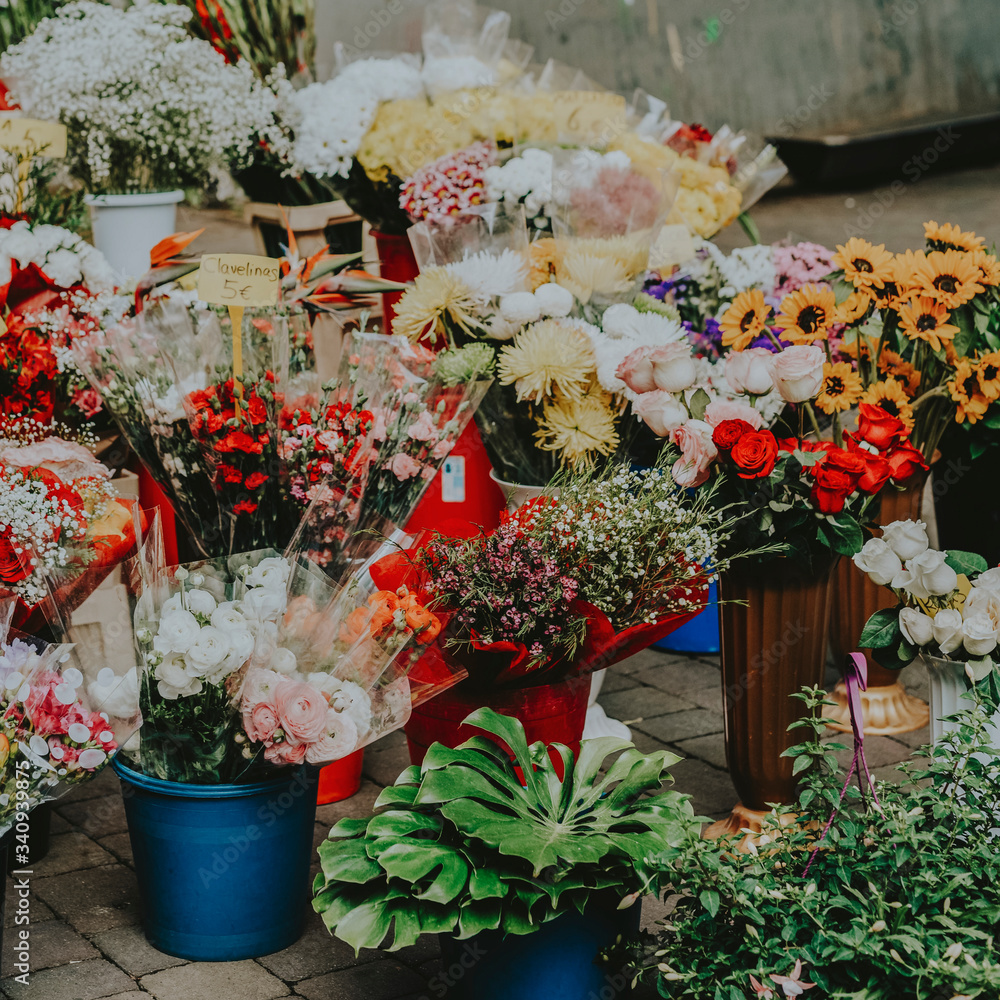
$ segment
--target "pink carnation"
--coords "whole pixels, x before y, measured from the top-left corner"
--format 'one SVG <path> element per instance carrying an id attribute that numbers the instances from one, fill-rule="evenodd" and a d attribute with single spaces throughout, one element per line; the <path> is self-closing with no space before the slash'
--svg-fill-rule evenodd
<path id="1" fill-rule="evenodd" d="M 434 222 L 446 221 L 485 201 L 485 169 L 496 161 L 496 150 L 492 143 L 477 142 L 466 148 L 447 155 L 417 170 L 404 184 L 400 193 L 400 207 L 415 221 L 427 220 Z"/>
<path id="2" fill-rule="evenodd" d="M 404 481 L 417 475 L 421 472 L 422 466 L 412 458 L 404 453 L 400 452 L 393 455 L 389 462 L 387 467 L 400 481 Z"/>

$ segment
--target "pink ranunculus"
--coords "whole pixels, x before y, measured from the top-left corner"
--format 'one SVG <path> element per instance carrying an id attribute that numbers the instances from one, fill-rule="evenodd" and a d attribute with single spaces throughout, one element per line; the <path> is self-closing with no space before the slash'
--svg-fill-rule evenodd
<path id="1" fill-rule="evenodd" d="M 340 759 L 356 749 L 359 739 L 359 732 L 356 724 L 347 714 L 330 709 L 327 715 L 327 734 L 306 749 L 306 762 L 314 764 L 322 764 Z"/>
<path id="2" fill-rule="evenodd" d="M 649 356 L 653 372 L 653 379 L 657 389 L 675 393 L 681 392 L 693 385 L 697 376 L 695 362 L 688 342 L 667 344 L 653 349 Z"/>
<path id="3" fill-rule="evenodd" d="M 431 456 L 434 460 L 439 461 L 444 458 L 450 453 L 454 446 L 454 441 L 449 438 L 446 438 L 439 441 L 432 450 Z"/>
<path id="4" fill-rule="evenodd" d="M 292 680 L 283 680 L 276 687 L 274 695 L 274 707 L 280 725 L 289 741 L 308 744 L 319 739 L 325 732 L 325 725 L 328 702 L 316 688 L 308 684 Z"/>
<path id="5" fill-rule="evenodd" d="M 655 435 L 662 437 L 668 437 L 682 424 L 688 419 L 689 415 L 684 406 L 671 393 L 660 390 L 654 390 L 640 395 L 633 405 L 633 412 L 648 425 Z"/>
<path id="6" fill-rule="evenodd" d="M 438 433 L 437 427 L 429 411 L 424 410 L 413 424 L 407 429 L 407 434 L 411 439 L 419 441 L 425 441 L 436 440 Z"/>
<path id="7" fill-rule="evenodd" d="M 704 419 L 713 429 L 726 420 L 743 420 L 750 424 L 755 430 L 762 426 L 763 420 L 761 413 L 743 401 L 716 399 L 706 407 Z"/>
<path id="8" fill-rule="evenodd" d="M 388 468 L 400 481 L 404 481 L 417 475 L 420 473 L 422 466 L 407 454 L 400 452 L 392 456 L 388 464 Z"/>
<path id="9" fill-rule="evenodd" d="M 733 392 L 754 395 L 764 395 L 773 389 L 771 369 L 775 354 L 763 347 L 753 348 L 739 352 L 730 352 L 725 358 L 725 378 Z"/>
<path id="10" fill-rule="evenodd" d="M 634 350 L 627 355 L 616 370 L 616 377 L 623 381 L 633 391 L 640 394 L 648 393 L 656 390 L 657 386 L 653 376 L 653 364 L 649 356 L 653 349 L 648 346 L 642 346 Z"/>
<path id="11" fill-rule="evenodd" d="M 279 725 L 278 715 L 274 706 L 265 702 L 259 702 L 254 705 L 245 705 L 243 710 L 244 730 L 251 741 L 258 742 L 267 742 L 271 740 L 275 731 Z"/>
<path id="12" fill-rule="evenodd" d="M 696 420 L 689 420 L 673 431 L 672 440 L 681 450 L 681 456 L 673 466 L 672 473 L 675 482 L 684 487 L 694 487 L 702 484 L 707 480 L 711 463 L 718 455 L 717 449 L 712 440 L 713 429 L 706 421 Z"/>
<path id="13" fill-rule="evenodd" d="M 774 386 L 786 401 L 792 403 L 800 403 L 811 399 L 818 394 L 823 384 L 823 371 L 826 358 L 824 351 L 815 345 L 788 347 L 774 357 L 772 375 Z"/>
<path id="14" fill-rule="evenodd" d="M 282 742 L 266 748 L 264 752 L 264 758 L 276 764 L 298 765 L 304 761 L 307 749 L 306 744 L 297 744 Z"/>

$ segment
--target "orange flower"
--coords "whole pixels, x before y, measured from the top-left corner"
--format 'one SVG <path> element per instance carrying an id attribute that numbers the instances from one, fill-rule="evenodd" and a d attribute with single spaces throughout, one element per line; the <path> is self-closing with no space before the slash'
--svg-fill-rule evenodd
<path id="1" fill-rule="evenodd" d="M 959 330 L 957 326 L 947 323 L 950 314 L 943 305 L 929 297 L 922 297 L 901 306 L 898 313 L 901 329 L 912 340 L 917 339 L 926 341 L 936 351 L 941 349 L 943 343 L 952 341 Z"/>
<path id="2" fill-rule="evenodd" d="M 925 239 L 932 250 L 939 251 L 945 251 L 949 249 L 965 252 L 973 252 L 983 249 L 985 242 L 984 238 L 977 236 L 974 232 L 961 230 L 959 226 L 952 224 L 945 224 L 939 225 L 934 221 L 930 221 L 923 224 Z"/>
<path id="3" fill-rule="evenodd" d="M 953 309 L 965 303 L 985 289 L 978 281 L 980 272 L 970 255 L 954 250 L 930 252 L 923 261 L 918 261 L 915 270 L 916 283 L 922 295 L 930 297 L 948 309 Z"/>
<path id="4" fill-rule="evenodd" d="M 542 285 L 549 282 L 555 273 L 560 257 L 558 241 L 550 236 L 537 240 L 529 246 L 530 275 L 529 280 L 533 291 Z"/>
<path id="5" fill-rule="evenodd" d="M 880 371 L 899 382 L 908 396 L 913 396 L 919 387 L 921 379 L 921 373 L 914 368 L 912 364 L 906 361 L 896 352 L 889 350 L 883 350 L 879 357 L 878 366 Z"/>
<path id="6" fill-rule="evenodd" d="M 774 321 L 774 326 L 783 331 L 782 339 L 794 345 L 809 345 L 816 341 L 824 339 L 829 328 L 835 320 L 836 306 L 833 291 L 814 284 L 806 284 L 800 289 L 786 296 L 781 303 L 781 312 Z"/>
<path id="7" fill-rule="evenodd" d="M 954 379 L 947 383 L 951 397 L 957 405 L 956 420 L 960 424 L 968 420 L 969 424 L 974 424 L 983 417 L 991 402 L 982 392 L 977 373 L 968 359 L 964 358 L 958 362 Z"/>
<path id="8" fill-rule="evenodd" d="M 720 325 L 723 335 L 722 345 L 738 351 L 744 350 L 753 340 L 764 332 L 771 307 L 766 304 L 762 291 L 755 289 L 739 293 L 733 301 L 720 321 Z"/>
<path id="9" fill-rule="evenodd" d="M 867 241 L 854 236 L 844 245 L 838 245 L 833 260 L 834 266 L 843 270 L 846 279 L 859 288 L 882 287 L 886 280 L 891 280 L 894 255 L 886 250 L 884 244 L 874 246 Z"/>
<path id="10" fill-rule="evenodd" d="M 992 402 L 1000 397 L 1000 351 L 993 351 L 981 356 L 975 368 L 981 394 Z"/>
<path id="11" fill-rule="evenodd" d="M 977 251 L 970 255 L 972 261 L 979 271 L 979 283 L 987 287 L 995 287 L 1000 284 L 1000 263 L 995 256 L 982 251 Z"/>
<path id="12" fill-rule="evenodd" d="M 836 322 L 850 324 L 864 317 L 874 301 L 870 289 L 859 289 L 852 292 L 847 299 L 836 307 Z"/>
<path id="13" fill-rule="evenodd" d="M 899 382 L 893 379 L 885 381 L 878 381 L 872 384 L 860 398 L 858 402 L 871 404 L 879 406 L 889 414 L 898 418 L 905 424 L 908 430 L 914 426 L 913 408 L 908 397 Z"/>
<path id="14" fill-rule="evenodd" d="M 816 400 L 817 406 L 828 415 L 849 409 L 856 403 L 862 392 L 862 383 L 860 377 L 848 362 L 831 363 L 824 364 L 823 375 L 824 379 L 822 389 Z"/>

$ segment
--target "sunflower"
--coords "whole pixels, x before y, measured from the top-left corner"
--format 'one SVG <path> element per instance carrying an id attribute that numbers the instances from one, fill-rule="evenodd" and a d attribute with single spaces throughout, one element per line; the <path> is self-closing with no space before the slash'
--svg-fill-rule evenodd
<path id="1" fill-rule="evenodd" d="M 921 379 L 921 373 L 915 369 L 913 365 L 903 359 L 898 353 L 887 349 L 880 352 L 878 364 L 879 370 L 891 378 L 896 380 L 901 385 L 908 396 L 913 396 L 919 387 Z"/>
<path id="2" fill-rule="evenodd" d="M 500 383 L 504 385 L 515 384 L 518 401 L 527 400 L 538 402 L 553 395 L 557 389 L 566 398 L 580 398 L 596 368 L 596 361 L 589 338 L 583 331 L 570 322 L 549 319 L 537 322 L 527 327 L 516 336 L 512 344 L 503 348 L 499 355 L 497 371 Z"/>
<path id="3" fill-rule="evenodd" d="M 774 321 L 773 325 L 782 331 L 782 339 L 794 345 L 808 345 L 816 341 L 825 339 L 829 327 L 835 320 L 836 309 L 835 298 L 833 291 L 815 284 L 806 284 L 801 288 L 784 297 L 781 302 L 781 312 Z"/>
<path id="4" fill-rule="evenodd" d="M 939 302 L 947 309 L 953 309 L 972 299 L 975 295 L 985 290 L 979 282 L 979 270 L 970 255 L 954 250 L 930 252 L 923 261 L 918 261 L 915 270 L 916 283 L 921 293 Z"/>
<path id="5" fill-rule="evenodd" d="M 874 301 L 871 294 L 871 289 L 859 289 L 851 292 L 847 299 L 836 307 L 836 322 L 848 324 L 853 323 L 865 316 Z"/>
<path id="6" fill-rule="evenodd" d="M 832 260 L 834 266 L 843 270 L 846 279 L 859 288 L 881 287 L 886 280 L 891 280 L 894 255 L 885 249 L 884 243 L 876 246 L 860 238 L 853 237 L 844 245 L 837 245 L 837 251 Z"/>
<path id="7" fill-rule="evenodd" d="M 560 259 L 559 246 L 557 240 L 551 237 L 546 237 L 533 242 L 529 248 L 530 270 L 529 279 L 532 291 L 551 280 L 555 273 Z"/>
<path id="8" fill-rule="evenodd" d="M 851 408 L 858 401 L 863 389 L 860 377 L 848 362 L 826 363 L 823 370 L 823 386 L 816 400 L 817 406 L 828 415 Z"/>
<path id="9" fill-rule="evenodd" d="M 742 351 L 757 337 L 764 333 L 771 308 L 766 304 L 762 291 L 754 289 L 740 292 L 729 306 L 719 323 L 723 336 L 722 342 L 724 347 L 730 347 L 737 351 Z"/>
<path id="10" fill-rule="evenodd" d="M 960 424 L 968 420 L 969 424 L 974 424 L 983 417 L 990 404 L 990 400 L 982 393 L 979 378 L 972 364 L 966 357 L 958 362 L 954 379 L 947 383 L 952 400 L 957 404 L 956 421 Z"/>
<path id="11" fill-rule="evenodd" d="M 994 351 L 983 355 L 979 359 L 975 368 L 981 394 L 992 402 L 1000 397 L 1000 351 Z"/>
<path id="12" fill-rule="evenodd" d="M 985 242 L 984 238 L 978 236 L 973 232 L 962 231 L 959 226 L 952 224 L 945 224 L 939 225 L 934 221 L 930 221 L 923 224 L 925 239 L 932 251 L 945 251 L 950 249 L 963 252 L 975 252 L 983 249 Z"/>
<path id="13" fill-rule="evenodd" d="M 978 282 L 986 287 L 994 287 L 1000 284 L 1000 263 L 995 256 L 982 251 L 975 251 L 971 256 L 972 261 L 979 270 Z"/>
<path id="14" fill-rule="evenodd" d="M 577 466 L 591 462 L 596 455 L 607 456 L 613 454 L 619 443 L 619 436 L 615 426 L 616 415 L 610 405 L 610 395 L 602 391 L 575 398 L 558 395 L 553 401 L 545 403 L 538 430 L 534 434 L 536 445 L 542 450 L 559 452 L 564 463 Z"/>
<path id="15" fill-rule="evenodd" d="M 902 386 L 894 379 L 874 382 L 859 398 L 859 403 L 866 403 L 879 406 L 892 416 L 897 416 L 906 426 L 910 430 L 914 425 L 913 408 Z"/>
<path id="16" fill-rule="evenodd" d="M 415 342 L 426 334 L 433 344 L 440 338 L 450 342 L 447 326 L 452 324 L 470 336 L 475 336 L 474 329 L 481 326 L 476 318 L 477 303 L 471 290 L 459 277 L 443 267 L 432 267 L 418 274 L 413 286 L 400 298 L 393 323 L 393 333 L 403 335 Z"/>
<path id="17" fill-rule="evenodd" d="M 941 349 L 942 343 L 952 341 L 959 331 L 958 327 L 947 322 L 950 315 L 947 309 L 940 303 L 929 297 L 922 297 L 901 305 L 898 312 L 901 330 L 912 340 L 924 340 L 936 351 Z"/>

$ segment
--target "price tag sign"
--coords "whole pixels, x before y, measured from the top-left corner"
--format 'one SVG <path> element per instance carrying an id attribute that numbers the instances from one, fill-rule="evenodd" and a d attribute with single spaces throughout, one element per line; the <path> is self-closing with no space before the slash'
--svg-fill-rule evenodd
<path id="1" fill-rule="evenodd" d="M 228 307 L 232 328 L 234 378 L 239 380 L 243 373 L 242 346 L 242 326 L 245 307 L 265 307 L 275 305 L 278 301 L 281 276 L 279 262 L 272 258 L 242 254 L 207 254 L 202 256 L 198 277 L 198 297 L 209 304 L 224 305 Z M 236 414 L 240 416 L 239 400 L 242 394 L 242 387 L 237 387 Z"/>
<path id="2" fill-rule="evenodd" d="M 578 141 L 607 142 L 624 131 L 626 123 L 626 103 L 624 97 L 613 93 L 590 91 L 561 91 L 553 94 L 554 120 L 557 131 L 561 139 L 572 138 Z"/>
<path id="3" fill-rule="evenodd" d="M 65 157 L 67 150 L 67 128 L 62 124 L 5 114 L 0 120 L 0 147 L 24 155 L 35 154 L 59 158 Z"/>

